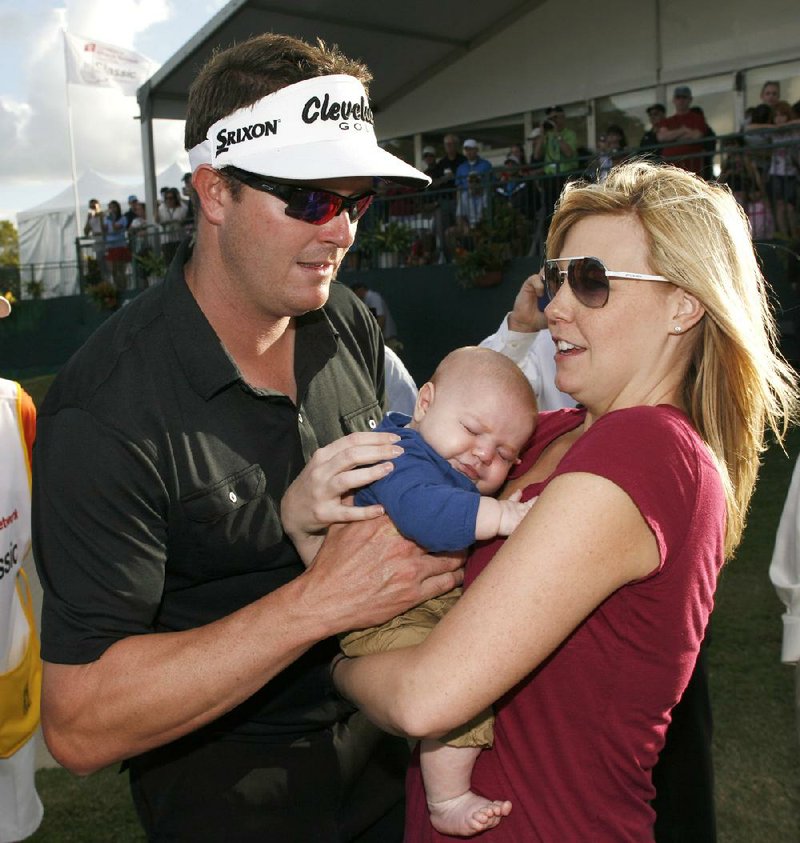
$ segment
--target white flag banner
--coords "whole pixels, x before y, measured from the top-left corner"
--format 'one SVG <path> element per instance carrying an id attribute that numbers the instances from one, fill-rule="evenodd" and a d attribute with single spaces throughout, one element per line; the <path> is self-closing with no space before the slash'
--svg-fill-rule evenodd
<path id="1" fill-rule="evenodd" d="M 124 95 L 135 95 L 136 89 L 154 73 L 158 66 L 155 62 L 136 52 L 107 43 L 64 32 L 65 42 L 67 77 L 68 83 L 90 86 L 119 88 Z"/>

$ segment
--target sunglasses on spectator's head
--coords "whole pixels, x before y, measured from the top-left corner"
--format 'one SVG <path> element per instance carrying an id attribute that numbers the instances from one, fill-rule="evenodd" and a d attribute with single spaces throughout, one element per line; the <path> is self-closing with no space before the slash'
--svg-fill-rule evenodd
<path id="1" fill-rule="evenodd" d="M 289 217 L 316 225 L 323 225 L 345 210 L 352 223 L 358 221 L 373 201 L 375 193 L 371 191 L 351 196 L 345 196 L 319 187 L 294 185 L 277 182 L 260 175 L 231 166 L 226 166 L 222 172 L 254 189 L 274 195 L 286 204 L 285 214 Z"/>
<path id="2" fill-rule="evenodd" d="M 634 280 L 669 282 L 668 279 L 660 275 L 651 275 L 610 270 L 597 258 L 584 256 L 553 259 L 545 260 L 542 277 L 547 297 L 551 300 L 555 297 L 565 280 L 568 281 L 571 290 L 579 302 L 589 308 L 601 308 L 608 302 L 610 290 L 609 277 Z M 566 270 L 559 268 L 559 264 L 567 264 Z"/>

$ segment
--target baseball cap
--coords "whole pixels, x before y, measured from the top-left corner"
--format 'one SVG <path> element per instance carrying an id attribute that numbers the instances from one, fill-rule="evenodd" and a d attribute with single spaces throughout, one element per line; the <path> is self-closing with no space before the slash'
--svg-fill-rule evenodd
<path id="1" fill-rule="evenodd" d="M 659 111 L 665 113 L 667 112 L 664 106 L 658 103 L 655 103 L 647 108 L 646 111 L 648 115 L 654 111 Z"/>
<path id="2" fill-rule="evenodd" d="M 478 144 L 477 140 L 469 138 L 463 142 L 463 148 L 479 148 L 479 144 Z"/>
<path id="3" fill-rule="evenodd" d="M 11 304 L 4 296 L 0 296 L 0 319 L 9 316 L 11 312 Z"/>
<path id="4" fill-rule="evenodd" d="M 684 85 L 682 86 L 678 86 L 674 88 L 673 95 L 675 97 L 685 97 L 692 98 L 692 93 L 690 87 Z"/>
<path id="5" fill-rule="evenodd" d="M 436 155 L 436 151 L 434 147 L 430 146 L 425 146 L 422 150 L 422 156 L 429 155 Z"/>
<path id="6" fill-rule="evenodd" d="M 133 194 L 132 194 L 128 196 L 128 203 L 130 204 L 134 202 L 137 202 L 138 200 L 137 196 Z"/>
<path id="7" fill-rule="evenodd" d="M 426 187 L 432 180 L 420 171 L 380 147 L 375 136 L 372 111 L 363 84 L 352 75 L 338 74 L 310 78 L 282 88 L 247 107 L 239 109 L 215 122 L 209 129 L 205 140 L 188 151 L 192 172 L 204 163 L 219 169 L 229 165 L 268 177 L 297 181 L 370 176 L 414 187 Z"/>

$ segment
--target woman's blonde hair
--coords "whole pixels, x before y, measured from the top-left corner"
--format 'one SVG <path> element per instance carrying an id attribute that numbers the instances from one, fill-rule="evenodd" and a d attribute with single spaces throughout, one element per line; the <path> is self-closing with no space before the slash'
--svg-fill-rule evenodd
<path id="1" fill-rule="evenodd" d="M 616 166 L 602 184 L 570 183 L 563 191 L 548 234 L 547 254 L 559 255 L 567 232 L 579 219 L 599 214 L 634 214 L 643 227 L 649 240 L 651 268 L 696 297 L 707 313 L 695 329 L 697 337 L 683 386 L 684 400 L 690 419 L 718 461 L 727 500 L 726 557 L 730 557 L 740 541 L 768 427 L 782 444 L 789 425 L 797 420 L 797 376 L 779 352 L 777 331 L 764 279 L 758 265 L 746 217 L 726 187 L 709 183 L 679 168 L 635 161 Z"/>

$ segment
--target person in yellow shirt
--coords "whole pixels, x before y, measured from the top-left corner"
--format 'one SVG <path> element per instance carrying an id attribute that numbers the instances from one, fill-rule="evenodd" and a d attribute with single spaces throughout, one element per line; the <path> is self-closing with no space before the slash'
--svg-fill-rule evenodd
<path id="1" fill-rule="evenodd" d="M 35 744 L 32 738 L 38 724 L 41 681 L 41 664 L 30 591 L 23 567 L 31 558 L 30 494 L 31 490 L 31 450 L 35 434 L 35 409 L 31 398 L 17 382 L 0 378 L 0 557 L 0 843 L 22 840 L 35 832 L 42 820 L 43 808 L 35 788 Z M 12 306 L 5 297 L 0 296 L 0 318 L 8 317 Z"/>

